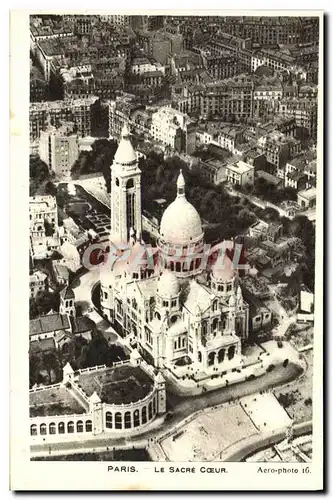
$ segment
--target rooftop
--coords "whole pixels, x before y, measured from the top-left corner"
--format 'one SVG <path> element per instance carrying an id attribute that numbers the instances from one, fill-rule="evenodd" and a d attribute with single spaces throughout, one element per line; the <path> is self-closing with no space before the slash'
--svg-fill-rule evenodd
<path id="1" fill-rule="evenodd" d="M 317 188 L 313 187 L 312 188 L 304 190 L 298 192 L 298 196 L 300 196 L 307 199 L 312 199 L 316 197 L 316 189 Z"/>
<path id="2" fill-rule="evenodd" d="M 32 320 L 30 320 L 30 324 L 29 331 L 30 336 L 34 335 L 38 335 L 48 333 L 54 331 L 61 330 L 65 329 L 66 330 L 70 329 L 70 324 L 67 315 L 64 315 L 57 313 L 53 314 L 48 314 Z"/>
<path id="3" fill-rule="evenodd" d="M 229 164 L 225 167 L 228 168 L 228 169 L 240 174 L 243 174 L 251 170 L 253 170 L 253 166 L 250 165 L 240 160 L 232 164 Z"/>

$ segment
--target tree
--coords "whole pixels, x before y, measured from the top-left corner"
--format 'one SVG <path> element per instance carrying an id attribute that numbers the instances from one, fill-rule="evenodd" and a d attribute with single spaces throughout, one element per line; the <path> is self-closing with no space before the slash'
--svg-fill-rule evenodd
<path id="1" fill-rule="evenodd" d="M 34 386 L 35 384 L 39 384 L 42 383 L 43 379 L 41 375 L 41 372 L 44 368 L 42 360 L 42 356 L 41 352 L 37 353 L 29 353 L 29 382 L 30 388 Z"/>
<path id="2" fill-rule="evenodd" d="M 60 295 L 58 291 L 53 292 L 45 290 L 39 292 L 35 299 L 35 305 L 38 311 L 38 315 L 42 315 L 47 314 L 51 310 L 58 311 L 60 302 Z"/>
<path id="3" fill-rule="evenodd" d="M 30 155 L 29 160 L 29 192 L 30 196 L 35 196 L 45 181 L 51 178 L 51 176 L 47 165 L 38 157 Z"/>
<path id="4" fill-rule="evenodd" d="M 30 320 L 35 318 L 38 317 L 39 313 L 38 308 L 36 302 L 37 301 L 33 298 L 30 298 L 29 301 L 29 316 Z"/>
<path id="5" fill-rule="evenodd" d="M 256 215 L 251 211 L 245 208 L 244 208 L 240 210 L 238 214 L 238 218 L 244 227 L 245 228 L 247 228 L 253 224 L 257 219 Z"/>
<path id="6" fill-rule="evenodd" d="M 49 181 L 48 181 L 45 186 L 45 193 L 50 195 L 52 196 L 56 196 L 57 192 L 57 188 L 53 182 Z"/>
<path id="7" fill-rule="evenodd" d="M 49 384 L 55 383 L 60 381 L 62 378 L 62 374 L 61 365 L 58 357 L 56 353 L 56 352 L 51 351 L 43 352 L 42 359 L 44 367 L 48 374 L 49 380 Z M 53 373 L 54 377 L 52 375 Z"/>

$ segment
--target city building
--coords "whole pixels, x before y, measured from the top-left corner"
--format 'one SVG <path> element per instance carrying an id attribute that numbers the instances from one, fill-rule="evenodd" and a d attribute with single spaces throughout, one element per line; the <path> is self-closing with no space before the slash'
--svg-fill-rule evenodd
<path id="1" fill-rule="evenodd" d="M 212 183 L 213 184 L 217 185 L 226 180 L 226 166 L 225 162 L 212 158 L 211 158 L 204 161 L 200 161 L 196 170 L 202 178 Z"/>
<path id="2" fill-rule="evenodd" d="M 267 240 L 275 242 L 282 236 L 283 230 L 283 224 L 278 224 L 273 222 L 269 223 L 262 220 L 259 220 L 249 227 L 248 233 L 250 237 L 255 239 L 257 242 Z"/>
<path id="3" fill-rule="evenodd" d="M 303 99 L 292 97 L 282 99 L 279 103 L 278 113 L 284 117 L 291 117 L 295 118 L 296 123 L 298 127 L 301 127 L 307 130 L 311 138 L 316 138 L 317 130 L 317 122 L 318 118 L 317 113 L 317 101 L 310 101 L 307 99 Z"/>
<path id="4" fill-rule="evenodd" d="M 70 178 L 71 168 L 77 159 L 79 155 L 78 137 L 74 130 L 74 123 L 64 123 L 57 129 L 56 127 L 50 126 L 45 130 L 40 132 L 39 150 L 39 157 L 48 165 L 49 169 L 53 171 L 58 178 Z"/>
<path id="5" fill-rule="evenodd" d="M 29 275 L 29 282 L 30 296 L 31 298 L 35 298 L 40 292 L 49 290 L 48 289 L 48 278 L 46 274 L 40 271 L 34 271 L 33 273 Z"/>
<path id="6" fill-rule="evenodd" d="M 150 58 L 150 59 L 146 57 L 134 57 L 131 62 L 130 71 L 135 75 L 142 75 L 145 73 L 154 72 L 158 71 L 164 75 L 165 71 L 165 67 L 161 64 L 154 60 Z"/>
<path id="7" fill-rule="evenodd" d="M 50 124 L 56 127 L 60 127 L 62 122 L 74 122 L 79 137 L 89 136 L 93 135 L 93 129 L 94 105 L 98 99 L 96 96 L 83 99 L 67 99 L 60 101 L 50 101 L 30 104 L 29 113 L 30 141 L 34 141 L 35 139 L 39 139 L 41 131 L 46 129 Z"/>
<path id="8" fill-rule="evenodd" d="M 301 150 L 301 142 L 291 137 L 287 137 L 279 131 L 275 130 L 262 136 L 258 140 L 258 148 L 261 153 L 265 155 L 267 163 L 267 171 L 272 174 L 282 179 L 285 179 L 285 170 L 286 164 L 289 159 L 293 158 L 299 154 Z"/>
<path id="9" fill-rule="evenodd" d="M 229 150 L 231 153 L 236 154 L 236 147 L 244 141 L 244 134 L 242 128 L 229 126 L 228 127 L 224 127 L 218 131 L 218 135 L 217 139 L 218 145 L 222 148 Z"/>
<path id="10" fill-rule="evenodd" d="M 234 163 L 226 165 L 226 180 L 232 184 L 243 186 L 247 184 L 253 185 L 254 179 L 254 167 L 240 160 Z"/>
<path id="11" fill-rule="evenodd" d="M 253 97 L 254 83 L 252 78 L 248 75 L 242 74 L 234 77 L 206 84 L 202 94 L 200 114 L 203 118 L 218 115 L 224 118 L 231 117 L 237 120 L 242 120 L 253 116 Z"/>
<path id="12" fill-rule="evenodd" d="M 301 154 L 286 163 L 285 176 L 285 186 L 289 186 L 293 187 L 298 190 L 315 186 L 316 182 L 316 152 L 307 151 L 307 152 Z"/>
<path id="13" fill-rule="evenodd" d="M 176 151 L 183 152 L 190 154 L 195 151 L 196 128 L 195 123 L 186 115 L 174 109 L 166 107 L 162 107 L 152 114 L 151 123 L 151 134 L 153 138 Z"/>
<path id="14" fill-rule="evenodd" d="M 59 248 L 60 244 L 56 198 L 50 195 L 46 195 L 44 196 L 35 196 L 29 198 L 30 237 L 30 249 L 34 258 L 44 258 L 51 255 L 53 251 Z"/>
<path id="15" fill-rule="evenodd" d="M 224 18 L 224 22 L 221 27 L 221 30 L 233 36 L 251 40 L 253 44 L 269 46 L 275 46 L 281 44 L 298 44 L 313 43 L 317 44 L 319 39 L 319 18 L 287 17 L 278 16 L 276 17 L 242 16 L 229 16 Z"/>
<path id="16" fill-rule="evenodd" d="M 314 187 L 307 189 L 298 192 L 297 195 L 297 199 L 298 205 L 304 209 L 307 209 L 315 207 L 316 203 L 316 189 L 317 188 Z"/>
<path id="17" fill-rule="evenodd" d="M 255 177 L 259 179 L 260 178 L 264 179 L 267 183 L 274 185 L 277 188 L 282 188 L 284 187 L 284 183 L 283 179 L 280 178 L 265 171 L 261 170 L 257 170 L 255 173 Z"/>
<path id="18" fill-rule="evenodd" d="M 31 441 L 35 444 L 47 442 L 57 438 L 62 441 L 71 440 L 79 435 L 88 437 L 108 433 L 112 436 L 120 436 L 146 431 L 157 416 L 163 416 L 166 412 L 166 398 L 165 379 L 159 371 L 156 375 L 149 365 L 143 360 L 137 351 L 132 351 L 130 360 L 120 362 L 109 369 L 105 365 L 79 370 L 75 372 L 69 363 L 64 366 L 62 382 L 44 389 L 30 389 L 30 429 Z M 48 413 L 53 398 L 66 401 L 66 410 L 55 414 L 54 412 Z M 45 413 L 42 417 L 36 409 L 36 397 L 44 403 Z"/>
<path id="19" fill-rule="evenodd" d="M 55 283 L 59 286 L 65 287 L 68 286 L 69 282 L 69 269 L 65 266 L 57 262 L 53 262 L 52 264 L 53 270 L 53 274 Z"/>

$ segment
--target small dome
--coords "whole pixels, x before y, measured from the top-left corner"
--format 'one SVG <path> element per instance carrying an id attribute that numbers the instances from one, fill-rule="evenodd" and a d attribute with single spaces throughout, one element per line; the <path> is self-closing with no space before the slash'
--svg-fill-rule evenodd
<path id="1" fill-rule="evenodd" d="M 176 275 L 169 270 L 164 270 L 158 280 L 158 284 L 157 291 L 160 296 L 165 297 L 175 297 L 179 292 L 179 284 Z"/>
<path id="2" fill-rule="evenodd" d="M 216 281 L 223 282 L 229 281 L 233 279 L 235 274 L 235 269 L 234 271 L 233 263 L 226 253 L 223 256 L 222 260 L 221 262 L 221 258 L 218 258 L 214 265 L 212 267 L 212 271 L 213 277 Z"/>
<path id="3" fill-rule="evenodd" d="M 137 160 L 137 156 L 130 139 L 130 133 L 128 128 L 126 124 L 125 124 L 122 130 L 121 137 L 118 148 L 116 152 L 114 157 L 114 161 L 118 164 L 123 165 L 130 165 L 134 164 Z"/>

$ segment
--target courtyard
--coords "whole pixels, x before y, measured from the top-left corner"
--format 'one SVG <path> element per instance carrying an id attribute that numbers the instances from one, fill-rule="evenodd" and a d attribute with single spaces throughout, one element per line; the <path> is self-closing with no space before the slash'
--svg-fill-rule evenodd
<path id="1" fill-rule="evenodd" d="M 102 371 L 81 373 L 78 384 L 88 396 L 92 395 L 94 391 L 98 394 L 102 401 L 108 404 L 129 404 L 141 400 L 149 394 L 153 387 L 153 382 L 147 374 L 139 367 L 134 367 L 130 365 L 124 365 L 113 368 L 109 368 Z"/>
<path id="2" fill-rule="evenodd" d="M 56 387 L 35 392 L 30 392 L 29 396 L 30 400 L 30 417 L 64 415 L 80 414 L 85 413 L 85 410 L 71 394 L 66 388 L 62 386 Z"/>

